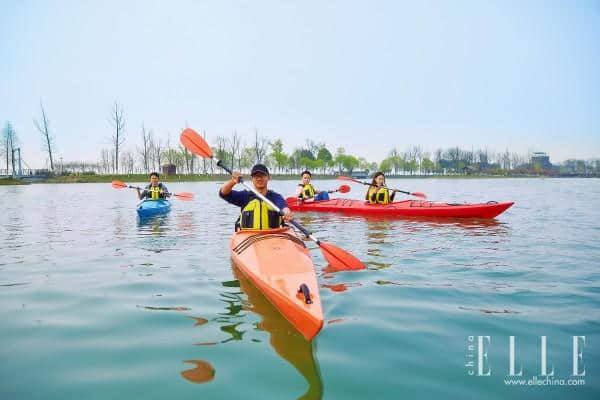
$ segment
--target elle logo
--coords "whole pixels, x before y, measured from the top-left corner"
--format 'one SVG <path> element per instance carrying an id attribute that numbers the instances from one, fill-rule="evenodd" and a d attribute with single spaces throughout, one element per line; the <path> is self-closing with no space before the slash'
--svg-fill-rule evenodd
<path id="1" fill-rule="evenodd" d="M 467 352 L 466 356 L 467 360 L 465 366 L 469 375 L 486 376 L 491 376 L 491 366 L 488 357 L 488 350 L 491 344 L 491 336 L 469 336 L 467 339 Z M 583 362 L 583 349 L 585 346 L 585 336 L 572 336 L 572 376 L 581 377 L 585 376 L 585 366 L 580 366 Z M 554 365 L 548 371 L 547 349 L 547 336 L 540 336 L 540 376 L 551 377 L 555 374 Z M 515 349 L 515 336 L 509 336 L 509 363 L 508 370 L 509 376 L 523 376 L 523 369 L 522 364 L 518 364 L 520 369 L 516 370 Z"/>

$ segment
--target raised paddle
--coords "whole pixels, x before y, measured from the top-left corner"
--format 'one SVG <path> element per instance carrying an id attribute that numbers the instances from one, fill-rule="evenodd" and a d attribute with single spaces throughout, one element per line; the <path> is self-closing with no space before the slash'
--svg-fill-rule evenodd
<path id="1" fill-rule="evenodd" d="M 427 198 L 425 194 L 421 192 L 410 192 L 397 189 L 388 189 L 393 191 L 402 193 L 425 199 Z M 338 176 L 338 179 L 343 180 L 351 181 L 357 183 L 369 186 L 374 186 L 370 183 L 366 182 L 355 179 L 350 177 L 344 176 Z"/>
<path id="2" fill-rule="evenodd" d="M 329 262 L 330 266 L 336 270 L 359 270 L 365 268 L 364 264 L 356 257 L 344 250 L 331 244 L 320 241 L 317 237 L 296 221 L 292 220 L 288 221 L 319 246 L 325 259 Z M 212 150 L 203 138 L 191 128 L 185 128 L 180 137 L 180 141 L 185 148 L 194 154 L 216 161 L 216 165 L 222 168 L 231 175 L 232 171 L 219 160 L 216 160 L 213 155 Z M 282 216 L 284 215 L 283 211 L 274 204 L 254 188 L 246 184 L 240 179 L 240 183 L 246 188 L 251 191 L 261 200 L 266 203 Z"/>
<path id="3" fill-rule="evenodd" d="M 181 200 L 188 201 L 192 200 L 194 197 L 193 193 L 186 192 L 172 193 L 167 192 L 166 194 L 174 196 L 179 199 Z M 124 182 L 118 180 L 114 180 L 113 182 L 112 180 L 112 187 L 118 189 L 128 188 L 145 190 L 139 187 L 129 185 Z"/>

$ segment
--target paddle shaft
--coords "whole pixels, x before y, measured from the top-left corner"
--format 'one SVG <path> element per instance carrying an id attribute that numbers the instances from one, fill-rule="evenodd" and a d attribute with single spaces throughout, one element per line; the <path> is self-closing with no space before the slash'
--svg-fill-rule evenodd
<path id="1" fill-rule="evenodd" d="M 370 183 L 350 178 L 349 180 L 350 180 L 356 183 L 359 183 L 364 185 L 376 187 L 377 185 Z M 412 193 L 410 192 L 397 189 L 389 189 L 396 192 L 398 192 L 403 193 L 408 195 L 412 195 Z"/>
<path id="2" fill-rule="evenodd" d="M 129 185 L 126 187 L 129 188 L 141 190 L 147 190 L 140 187 Z M 164 192 L 164 194 L 166 194 L 170 196 L 177 196 L 179 195 L 174 193 L 168 192 Z"/>
<path id="3" fill-rule="evenodd" d="M 284 216 L 284 212 L 271 201 L 259 192 L 254 188 L 246 184 L 241 177 L 239 183 L 249 190 L 253 192 L 259 199 L 267 204 L 280 214 L 280 216 Z M 314 236 L 311 232 L 295 221 L 290 219 L 289 223 L 291 224 L 316 243 L 320 245 L 320 240 Z M 216 165 L 222 168 L 231 175 L 233 175 L 233 172 L 219 160 L 217 160 Z"/>

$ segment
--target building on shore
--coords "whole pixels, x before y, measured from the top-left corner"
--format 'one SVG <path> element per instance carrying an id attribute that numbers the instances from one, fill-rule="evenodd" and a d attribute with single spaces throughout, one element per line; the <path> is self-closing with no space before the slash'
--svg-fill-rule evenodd
<path id="1" fill-rule="evenodd" d="M 531 165 L 532 165 L 534 169 L 538 169 L 547 170 L 552 169 L 552 164 L 550 163 L 550 159 L 546 152 L 534 152 L 531 156 Z"/>

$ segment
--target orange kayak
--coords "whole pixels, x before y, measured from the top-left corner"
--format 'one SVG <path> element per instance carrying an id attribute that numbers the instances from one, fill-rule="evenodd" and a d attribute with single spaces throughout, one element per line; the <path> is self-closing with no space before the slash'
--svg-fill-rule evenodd
<path id="1" fill-rule="evenodd" d="M 294 327 L 309 341 L 319 332 L 323 325 L 323 315 L 315 269 L 307 249 L 302 240 L 295 236 L 292 230 L 288 228 L 281 228 L 268 230 L 246 230 L 234 233 L 231 240 L 231 252 L 233 261 L 240 270 L 265 296 Z"/>

